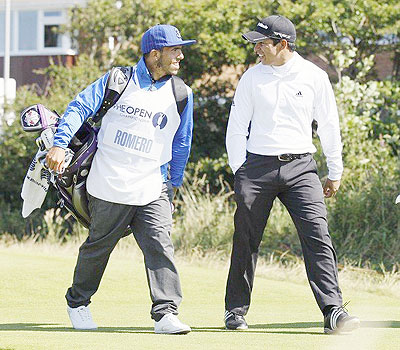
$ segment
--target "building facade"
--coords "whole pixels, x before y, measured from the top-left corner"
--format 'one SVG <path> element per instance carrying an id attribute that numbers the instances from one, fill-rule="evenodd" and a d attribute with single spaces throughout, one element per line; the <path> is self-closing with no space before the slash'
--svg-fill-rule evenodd
<path id="1" fill-rule="evenodd" d="M 68 16 L 68 9 L 75 5 L 84 5 L 87 0 L 37 0 L 33 1 L 21 0 L 11 0 L 10 33 L 10 77 L 15 79 L 17 87 L 22 85 L 36 83 L 42 85 L 44 77 L 35 74 L 33 70 L 48 66 L 50 57 L 54 58 L 56 61 L 60 60 L 65 64 L 73 64 L 75 57 L 77 53 L 74 49 L 70 38 L 66 35 L 57 32 L 61 25 L 66 23 Z M 4 51 L 5 25 L 5 1 L 1 0 L 2 6 L 0 9 L 0 76 L 3 76 Z"/>

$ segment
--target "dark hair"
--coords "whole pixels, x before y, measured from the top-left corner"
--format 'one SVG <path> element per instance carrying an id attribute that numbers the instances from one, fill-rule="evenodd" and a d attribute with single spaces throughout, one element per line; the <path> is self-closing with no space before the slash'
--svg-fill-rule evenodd
<path id="1" fill-rule="evenodd" d="M 296 47 L 295 43 L 287 42 L 288 44 L 288 48 L 289 46 L 290 51 L 295 51 L 296 49 Z M 279 43 L 280 43 L 282 39 L 276 38 L 269 38 L 273 41 L 273 45 L 275 46 Z"/>

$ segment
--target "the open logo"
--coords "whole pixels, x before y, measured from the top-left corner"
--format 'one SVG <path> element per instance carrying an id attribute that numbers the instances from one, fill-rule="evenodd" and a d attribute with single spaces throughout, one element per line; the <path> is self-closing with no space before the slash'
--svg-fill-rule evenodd
<path id="1" fill-rule="evenodd" d="M 152 120 L 153 125 L 155 128 L 158 127 L 161 129 L 163 129 L 166 125 L 168 121 L 168 120 L 167 116 L 163 113 L 161 112 L 159 112 L 155 114 Z"/>

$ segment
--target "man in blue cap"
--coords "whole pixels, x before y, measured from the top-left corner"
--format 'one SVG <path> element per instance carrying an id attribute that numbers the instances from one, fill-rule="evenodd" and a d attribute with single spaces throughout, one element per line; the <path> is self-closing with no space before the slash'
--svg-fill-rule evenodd
<path id="1" fill-rule="evenodd" d="M 127 226 L 131 228 L 134 236 L 143 254 L 152 303 L 151 316 L 155 321 L 155 333 L 184 334 L 191 331 L 190 327 L 180 322 L 176 315 L 182 296 L 179 277 L 174 262 L 174 250 L 170 235 L 172 223 L 171 207 L 167 183 L 176 188 L 182 184 L 184 171 L 189 156 L 192 138 L 193 114 L 193 91 L 181 81 L 180 87 L 185 91 L 185 102 L 181 111 L 176 96 L 174 81 L 184 57 L 182 50 L 183 46 L 194 44 L 196 40 L 182 40 L 178 29 L 170 25 L 156 25 L 145 32 L 141 42 L 142 58 L 133 68 L 127 85 L 117 103 L 104 114 L 98 136 L 98 147 L 86 182 L 91 220 L 88 238 L 80 248 L 72 285 L 66 293 L 68 313 L 74 329 L 97 329 L 88 307 L 91 298 L 98 288 L 110 255 L 116 244 L 125 234 Z M 59 173 L 64 165 L 65 149 L 84 121 L 97 112 L 102 103 L 110 73 L 108 72 L 81 92 L 68 106 L 55 134 L 54 143 L 46 158 L 48 168 Z"/>

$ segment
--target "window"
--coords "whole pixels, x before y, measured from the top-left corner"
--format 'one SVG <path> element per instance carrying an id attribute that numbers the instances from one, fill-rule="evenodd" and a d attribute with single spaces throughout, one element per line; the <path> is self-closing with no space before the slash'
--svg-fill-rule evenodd
<path id="1" fill-rule="evenodd" d="M 43 49 L 59 48 L 63 48 L 63 34 L 59 33 L 60 25 L 64 23 L 64 19 L 62 11 L 57 11 L 51 10 L 53 11 L 43 11 L 41 19 L 41 24 L 43 25 L 42 29 L 43 41 Z"/>
<path id="2" fill-rule="evenodd" d="M 37 32 L 38 15 L 37 11 L 19 11 L 18 16 L 18 49 L 23 51 L 24 50 L 37 50 Z"/>
<path id="3" fill-rule="evenodd" d="M 45 25 L 44 28 L 44 46 L 45 48 L 49 48 L 62 47 L 61 36 L 58 32 L 59 28 L 59 25 Z"/>
<path id="4" fill-rule="evenodd" d="M 44 11 L 44 17 L 60 17 L 62 16 L 62 12 L 60 11 Z"/>
<path id="5" fill-rule="evenodd" d="M 5 48 L 4 38 L 5 36 L 5 12 L 0 12 L 0 52 L 4 52 Z"/>
<path id="6" fill-rule="evenodd" d="M 67 21 L 66 10 L 60 9 L 42 9 L 44 10 L 30 9 L 22 6 L 11 11 L 10 26 L 10 52 L 11 56 L 42 55 L 75 54 L 75 52 L 71 47 L 71 41 L 68 35 L 60 33 L 61 26 Z M 5 13 L 0 6 L 0 57 L 4 55 Z"/>
<path id="7" fill-rule="evenodd" d="M 0 54 L 1 56 L 3 52 L 4 54 L 5 46 L 5 13 L 4 11 L 0 11 Z M 15 49 L 15 41 L 13 40 L 14 30 L 14 15 L 13 17 L 14 12 L 12 11 L 11 10 L 10 19 L 10 49 L 11 51 Z"/>

